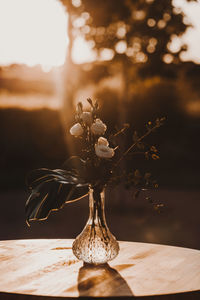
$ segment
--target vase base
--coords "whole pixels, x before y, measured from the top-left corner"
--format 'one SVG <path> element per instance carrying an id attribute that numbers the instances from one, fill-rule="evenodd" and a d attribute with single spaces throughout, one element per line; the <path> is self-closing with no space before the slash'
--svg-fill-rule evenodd
<path id="1" fill-rule="evenodd" d="M 73 244 L 72 249 L 74 254 L 78 259 L 83 261 L 86 263 L 95 265 L 104 264 L 111 260 L 112 260 L 118 255 L 119 249 L 119 245 L 114 236 L 109 232 L 107 232 L 107 235 L 102 236 L 102 228 L 101 230 L 97 227 L 95 225 L 95 236 L 91 235 L 91 226 L 88 225 L 83 231 L 75 240 Z"/>

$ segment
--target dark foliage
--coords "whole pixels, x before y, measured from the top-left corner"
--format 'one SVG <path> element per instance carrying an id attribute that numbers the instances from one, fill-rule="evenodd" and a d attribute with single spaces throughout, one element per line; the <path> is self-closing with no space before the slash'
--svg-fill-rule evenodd
<path id="1" fill-rule="evenodd" d="M 65 203 L 77 200 L 84 197 L 88 192 L 88 184 L 84 184 L 79 182 L 77 178 L 73 176 L 71 172 L 59 169 L 54 170 L 44 169 L 38 169 L 31 172 L 27 178 L 27 184 L 29 189 L 31 193 L 26 203 L 25 208 L 27 222 L 29 225 L 29 221 L 38 220 L 43 220 L 47 219 L 51 211 L 57 210 L 63 207 Z"/>

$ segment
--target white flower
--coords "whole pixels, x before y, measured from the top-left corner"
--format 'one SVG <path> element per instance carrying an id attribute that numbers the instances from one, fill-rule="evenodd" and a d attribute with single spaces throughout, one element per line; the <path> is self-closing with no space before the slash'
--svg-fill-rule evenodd
<path id="1" fill-rule="evenodd" d="M 83 112 L 80 116 L 80 117 L 85 124 L 89 126 L 91 125 L 93 120 L 91 112 Z"/>
<path id="2" fill-rule="evenodd" d="M 84 131 L 80 123 L 76 123 L 76 124 L 72 126 L 70 130 L 70 134 L 74 136 L 78 136 L 82 135 Z"/>
<path id="3" fill-rule="evenodd" d="M 100 137 L 98 140 L 97 144 L 95 144 L 95 152 L 98 157 L 105 158 L 112 158 L 114 155 L 115 154 L 114 149 L 109 147 L 109 143 L 107 139 L 103 137 Z"/>
<path id="4" fill-rule="evenodd" d="M 109 143 L 107 139 L 103 137 L 99 137 L 98 141 L 98 145 L 110 146 L 109 145 Z"/>
<path id="5" fill-rule="evenodd" d="M 111 148 L 108 146 L 100 144 L 96 144 L 95 147 L 95 152 L 98 157 L 103 158 L 111 158 L 113 157 L 115 153 L 113 148 Z"/>
<path id="6" fill-rule="evenodd" d="M 115 154 L 114 149 L 109 147 L 109 143 L 107 139 L 103 137 L 99 137 L 97 143 L 95 145 L 95 152 L 98 157 L 105 158 L 112 158 L 114 155 Z"/>
<path id="7" fill-rule="evenodd" d="M 95 135 L 103 135 L 105 132 L 107 128 L 107 127 L 100 119 L 96 119 L 94 123 L 91 126 L 91 132 Z"/>

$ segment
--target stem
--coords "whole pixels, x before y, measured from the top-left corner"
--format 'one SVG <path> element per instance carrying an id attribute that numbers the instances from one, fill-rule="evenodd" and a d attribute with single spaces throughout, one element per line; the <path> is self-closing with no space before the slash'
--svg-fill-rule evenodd
<path id="1" fill-rule="evenodd" d="M 93 214 L 92 219 L 92 224 L 91 226 L 90 239 L 89 241 L 91 244 L 92 234 L 94 230 L 94 239 L 96 234 L 94 219 L 95 219 L 96 206 L 96 202 L 94 202 Z"/>
<path id="2" fill-rule="evenodd" d="M 155 126 L 148 130 L 142 137 L 138 138 L 138 140 L 131 145 L 123 154 L 119 160 L 118 160 L 114 166 L 114 168 L 119 165 L 119 164 L 130 151 L 140 142 L 146 137 L 153 131 L 160 126 L 156 125 Z"/>
<path id="3" fill-rule="evenodd" d="M 140 155 L 138 154 L 144 155 L 146 153 L 144 152 L 136 152 L 129 154 L 132 155 Z"/>
<path id="4" fill-rule="evenodd" d="M 125 126 L 117 132 L 114 134 L 110 136 L 113 137 L 111 136 L 115 137 L 118 136 L 118 135 L 123 133 L 123 132 L 129 128 L 129 127 L 128 123 L 127 126 Z"/>
<path id="5" fill-rule="evenodd" d="M 88 193 L 78 198 L 71 200 L 65 202 L 65 204 L 75 202 L 80 200 L 86 197 L 87 195 L 88 197 Z"/>
<path id="6" fill-rule="evenodd" d="M 99 202 L 97 203 L 98 217 L 98 222 L 103 238 L 105 243 L 107 244 L 109 239 L 108 235 L 105 235 L 104 233 L 104 229 L 106 234 L 107 234 L 107 229 L 105 225 L 104 220 L 102 213 L 102 211 L 101 202 Z"/>
<path id="7" fill-rule="evenodd" d="M 107 235 L 107 229 L 105 224 L 104 215 L 104 209 L 102 205 L 101 193 L 100 190 L 94 190 L 93 193 L 93 210 L 92 223 L 90 236 L 90 240 L 91 242 L 92 234 L 93 233 L 94 233 L 94 237 L 93 237 L 94 239 L 96 234 L 95 227 L 96 226 L 98 226 L 101 233 L 102 238 L 105 243 L 107 244 L 109 240 L 109 238 Z M 95 219 L 96 217 L 96 222 L 99 224 L 95 224 Z"/>

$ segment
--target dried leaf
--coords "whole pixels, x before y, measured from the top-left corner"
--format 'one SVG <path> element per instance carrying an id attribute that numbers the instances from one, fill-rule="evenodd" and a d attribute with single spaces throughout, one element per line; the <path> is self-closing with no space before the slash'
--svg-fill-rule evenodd
<path id="1" fill-rule="evenodd" d="M 133 141 L 136 142 L 137 142 L 138 138 L 139 138 L 138 135 L 137 131 L 134 131 L 133 136 Z"/>
<path id="2" fill-rule="evenodd" d="M 141 178 L 142 177 L 140 172 L 137 168 L 134 172 L 134 176 L 137 178 Z"/>
<path id="3" fill-rule="evenodd" d="M 157 153 L 158 151 L 156 147 L 155 146 L 151 146 L 150 151 Z"/>
<path id="4" fill-rule="evenodd" d="M 93 107 L 93 103 L 91 99 L 92 98 L 87 98 L 88 103 Z"/>
<path id="5" fill-rule="evenodd" d="M 144 179 L 146 180 L 150 179 L 151 175 L 151 173 L 147 172 L 146 174 L 145 172 Z"/>
<path id="6" fill-rule="evenodd" d="M 158 155 L 154 154 L 152 154 L 152 159 L 154 160 L 158 160 L 160 157 Z"/>
<path id="7" fill-rule="evenodd" d="M 141 190 L 137 190 L 134 194 L 134 199 L 137 199 L 139 197 Z"/>

